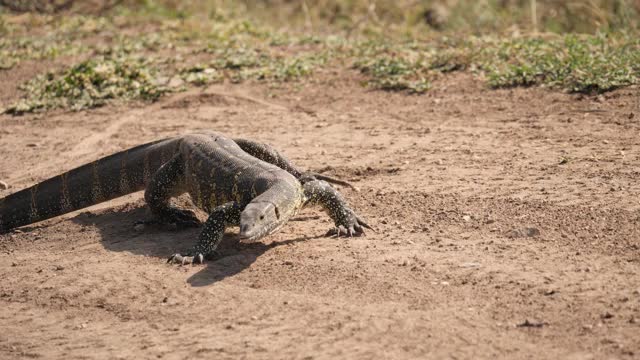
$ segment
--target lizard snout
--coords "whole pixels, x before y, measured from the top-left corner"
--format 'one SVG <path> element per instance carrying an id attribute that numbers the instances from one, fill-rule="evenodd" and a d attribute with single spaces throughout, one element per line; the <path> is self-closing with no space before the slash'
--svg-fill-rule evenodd
<path id="1" fill-rule="evenodd" d="M 240 229 L 240 235 L 239 233 L 240 239 L 247 239 L 251 237 L 251 233 L 250 229 L 253 227 L 247 224 L 241 224 Z"/>

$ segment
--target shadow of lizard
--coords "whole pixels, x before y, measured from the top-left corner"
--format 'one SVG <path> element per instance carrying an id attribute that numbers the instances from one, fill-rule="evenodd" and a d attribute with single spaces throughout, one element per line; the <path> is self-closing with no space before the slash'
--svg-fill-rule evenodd
<path id="1" fill-rule="evenodd" d="M 128 252 L 132 254 L 156 258 L 160 266 L 165 264 L 168 256 L 177 248 L 189 249 L 197 239 L 200 228 L 176 229 L 168 225 L 145 225 L 143 230 L 135 231 L 135 224 L 137 220 L 148 218 L 150 214 L 141 201 L 110 209 L 93 212 L 82 212 L 70 220 L 80 225 L 98 229 L 101 243 L 108 251 L 123 252 Z M 249 267 L 261 256 L 273 248 L 294 243 L 323 237 L 325 235 L 309 236 L 267 243 L 259 242 L 247 243 L 239 241 L 237 229 L 231 228 L 231 232 L 225 233 L 215 255 L 203 265 L 197 265 L 200 270 L 188 278 L 187 282 L 192 286 L 197 287 L 208 286 L 240 273 Z M 165 265 L 169 267 L 174 267 L 170 264 Z"/>

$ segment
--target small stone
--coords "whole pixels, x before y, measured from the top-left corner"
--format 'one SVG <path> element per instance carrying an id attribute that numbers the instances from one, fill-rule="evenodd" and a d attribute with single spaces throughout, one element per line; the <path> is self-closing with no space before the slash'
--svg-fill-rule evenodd
<path id="1" fill-rule="evenodd" d="M 139 223 L 134 226 L 134 230 L 138 232 L 142 232 L 145 228 L 145 225 L 141 223 Z"/>
<path id="2" fill-rule="evenodd" d="M 462 263 L 460 266 L 460 267 L 465 268 L 478 268 L 482 265 L 480 263 L 474 262 L 468 262 L 466 263 Z"/>
<path id="3" fill-rule="evenodd" d="M 167 303 L 169 299 L 167 299 L 169 298 L 165 296 L 162 301 L 163 303 Z"/>
<path id="4" fill-rule="evenodd" d="M 165 85 L 169 82 L 169 78 L 165 76 L 160 76 L 162 77 L 157 77 L 154 82 L 155 84 L 156 85 L 161 86 Z"/>
<path id="5" fill-rule="evenodd" d="M 471 221 L 472 217 L 471 219 L 471 216 L 468 215 L 464 215 L 463 218 L 464 221 L 467 222 Z"/>
<path id="6" fill-rule="evenodd" d="M 443 281 L 439 283 L 441 284 L 439 285 L 448 286 L 450 285 L 450 283 L 446 281 Z"/>
<path id="7" fill-rule="evenodd" d="M 289 266 L 293 266 L 293 262 L 289 260 L 287 260 L 283 262 L 283 264 Z"/>
<path id="8" fill-rule="evenodd" d="M 55 268 L 56 271 L 61 271 L 65 269 L 64 266 L 61 265 L 57 265 Z"/>
<path id="9" fill-rule="evenodd" d="M 9 189 L 10 186 L 6 182 L 0 181 L 0 190 L 4 190 Z"/>
<path id="10" fill-rule="evenodd" d="M 179 77 L 175 76 L 177 77 L 174 77 L 169 81 L 167 86 L 171 88 L 175 88 L 184 85 L 184 81 Z"/>
<path id="11" fill-rule="evenodd" d="M 609 312 L 607 312 L 601 315 L 602 320 L 603 319 L 610 319 L 614 317 L 614 315 Z"/>
<path id="12" fill-rule="evenodd" d="M 540 235 L 540 233 L 539 229 L 532 227 L 525 227 L 527 228 L 523 228 L 511 230 L 508 236 L 512 238 L 513 238 L 535 237 Z"/>
<path id="13" fill-rule="evenodd" d="M 529 321 L 527 318 L 524 322 L 517 324 L 516 323 L 516 327 L 538 328 L 542 328 L 543 326 L 548 325 L 546 322 L 538 321 Z"/>

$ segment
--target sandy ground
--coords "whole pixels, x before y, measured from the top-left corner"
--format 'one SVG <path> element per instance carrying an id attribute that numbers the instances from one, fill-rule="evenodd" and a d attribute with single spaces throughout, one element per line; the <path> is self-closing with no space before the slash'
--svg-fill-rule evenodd
<path id="1" fill-rule="evenodd" d="M 300 166 L 351 180 L 360 190 L 341 189 L 355 209 L 372 223 L 378 232 L 349 240 L 323 237 L 332 224 L 318 209 L 306 209 L 281 231 L 255 244 L 239 243 L 234 228 L 224 237 L 220 258 L 201 266 L 166 265 L 169 254 L 190 248 L 199 230 L 176 231 L 161 226 L 135 231 L 134 222 L 149 216 L 139 193 L 0 236 L 0 358 L 129 359 L 161 358 L 272 359 L 407 359 L 423 358 L 640 359 L 640 89 L 628 88 L 598 97 L 569 95 L 542 89 L 487 90 L 468 74 L 452 75 L 438 81 L 426 96 L 370 91 L 359 86 L 357 75 L 326 72 L 282 89 L 257 84 L 219 85 L 169 96 L 154 104 L 114 105 L 85 112 L 60 112 L 19 117 L 0 116 L 0 179 L 12 186 L 2 196 L 82 164 L 136 144 L 203 128 L 269 142 Z M 19 82 L 29 63 L 9 73 L 0 71 L 0 84 Z M 14 86 L 1 86 L 0 100 L 12 99 Z"/>

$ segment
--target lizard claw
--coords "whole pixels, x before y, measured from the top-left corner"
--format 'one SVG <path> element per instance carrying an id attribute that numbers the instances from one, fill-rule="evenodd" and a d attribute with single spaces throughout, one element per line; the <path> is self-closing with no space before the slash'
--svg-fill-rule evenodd
<path id="1" fill-rule="evenodd" d="M 182 255 L 178 253 L 175 253 L 168 258 L 167 263 L 178 264 L 182 266 L 190 264 L 204 264 L 204 255 L 201 253 L 197 253 L 193 256 Z"/>
<path id="2" fill-rule="evenodd" d="M 354 211 L 350 209 L 346 209 L 343 216 L 336 220 L 336 227 L 328 232 L 327 235 L 332 235 L 338 237 L 342 235 L 349 237 L 360 236 L 365 234 L 364 228 L 369 229 L 373 231 L 373 229 L 353 212 Z"/>

